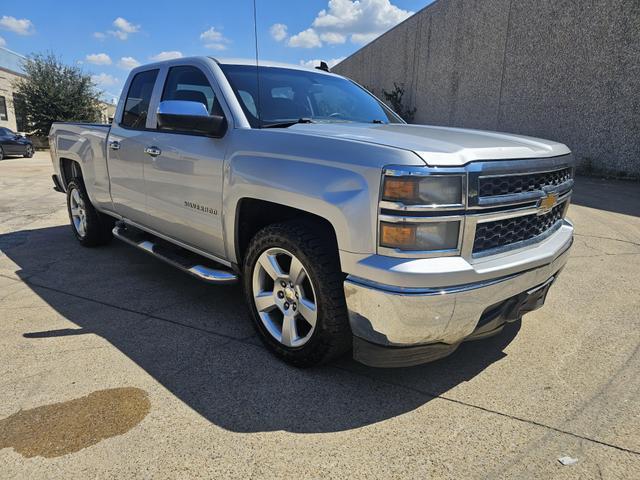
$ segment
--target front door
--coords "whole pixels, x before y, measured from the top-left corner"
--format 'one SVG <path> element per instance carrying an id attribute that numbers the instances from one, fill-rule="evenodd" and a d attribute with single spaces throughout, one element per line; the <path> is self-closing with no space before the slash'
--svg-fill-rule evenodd
<path id="1" fill-rule="evenodd" d="M 114 211 L 125 218 L 144 225 L 146 220 L 146 203 L 144 183 L 144 162 L 147 157 L 144 151 L 149 141 L 150 134 L 146 126 L 151 98 L 158 75 L 159 69 L 138 72 L 132 79 L 129 87 L 122 115 L 118 122 L 113 123 L 107 143 L 108 164 L 112 199 Z"/>
<path id="2" fill-rule="evenodd" d="M 204 135 L 156 129 L 148 138 L 146 146 L 149 152 L 145 159 L 145 186 L 149 227 L 176 240 L 217 256 L 225 256 L 221 214 L 222 204 L 223 169 L 227 143 L 226 137 L 217 139 Z M 200 102 L 204 104 L 210 114 L 223 115 L 221 107 L 210 81 L 199 67 L 190 65 L 170 67 L 160 101 L 177 100 Z"/>

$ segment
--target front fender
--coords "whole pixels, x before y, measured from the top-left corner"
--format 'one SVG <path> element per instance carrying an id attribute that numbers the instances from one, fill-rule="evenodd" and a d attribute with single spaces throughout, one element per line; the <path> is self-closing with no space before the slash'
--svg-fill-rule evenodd
<path id="1" fill-rule="evenodd" d="M 381 180 L 382 164 L 423 164 L 413 153 L 370 144 L 298 135 L 281 135 L 251 130 L 241 133 L 246 136 L 253 135 L 260 137 L 259 150 L 236 150 L 229 158 L 225 168 L 225 183 L 223 205 L 227 258 L 237 263 L 235 248 L 235 225 L 237 209 L 240 201 L 246 198 L 263 200 L 291 207 L 323 217 L 334 227 L 339 250 L 356 253 L 375 253 L 376 247 L 378 198 Z"/>

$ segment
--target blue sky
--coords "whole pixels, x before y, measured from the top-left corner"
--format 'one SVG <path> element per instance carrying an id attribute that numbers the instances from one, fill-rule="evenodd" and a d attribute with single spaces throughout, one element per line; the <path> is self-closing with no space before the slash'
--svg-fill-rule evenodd
<path id="1" fill-rule="evenodd" d="M 68 63 L 79 63 L 85 71 L 90 72 L 108 99 L 117 96 L 130 68 L 136 64 L 173 56 L 210 55 L 221 57 L 254 57 L 253 0 L 187 0 L 177 1 L 111 0 L 107 2 L 66 0 L 31 0 L 27 2 L 4 1 L 0 9 L 0 45 L 25 55 L 35 52 L 52 51 Z M 352 53 L 414 12 L 429 4 L 432 0 L 257 0 L 259 58 L 298 64 L 321 59 L 332 64 Z"/>

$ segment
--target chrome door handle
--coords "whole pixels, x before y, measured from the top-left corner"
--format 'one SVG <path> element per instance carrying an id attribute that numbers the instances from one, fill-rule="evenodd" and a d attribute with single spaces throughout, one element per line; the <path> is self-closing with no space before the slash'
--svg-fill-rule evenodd
<path id="1" fill-rule="evenodd" d="M 109 143 L 109 147 L 113 150 L 119 150 L 120 148 L 120 142 L 118 141 L 110 141 Z"/>
<path id="2" fill-rule="evenodd" d="M 153 146 L 150 146 L 145 148 L 145 153 L 153 157 L 156 157 L 160 155 L 161 154 L 161 150 L 157 147 Z"/>

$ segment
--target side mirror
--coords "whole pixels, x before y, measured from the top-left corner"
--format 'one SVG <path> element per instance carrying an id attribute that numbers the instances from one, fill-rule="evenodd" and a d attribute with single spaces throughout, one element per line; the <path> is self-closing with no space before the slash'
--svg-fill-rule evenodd
<path id="1" fill-rule="evenodd" d="M 203 103 L 190 101 L 176 100 L 168 100 L 160 102 L 157 112 L 157 120 L 159 129 L 202 134 L 217 138 L 222 137 L 226 131 L 227 125 L 226 119 L 222 116 L 214 115 L 209 115 L 206 107 Z"/>

